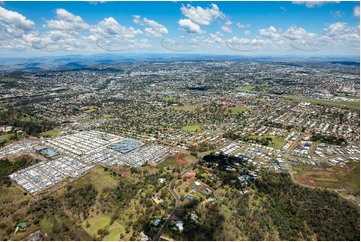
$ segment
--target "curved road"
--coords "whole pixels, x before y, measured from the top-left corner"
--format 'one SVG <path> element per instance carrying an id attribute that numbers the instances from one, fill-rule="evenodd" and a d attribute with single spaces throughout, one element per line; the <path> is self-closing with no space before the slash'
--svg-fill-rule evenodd
<path id="1" fill-rule="evenodd" d="M 178 196 L 174 191 L 172 187 L 173 187 L 175 181 L 180 177 L 181 177 L 190 170 L 193 169 L 193 166 L 198 163 L 199 159 L 185 171 L 177 177 L 173 179 L 170 183 L 168 187 L 168 190 L 176 200 L 176 204 L 174 208 L 169 216 L 157 234 L 154 239 L 154 241 L 159 241 L 160 239 L 160 238 L 165 231 L 172 220 L 174 216 L 177 209 L 179 209 L 181 202 Z"/>

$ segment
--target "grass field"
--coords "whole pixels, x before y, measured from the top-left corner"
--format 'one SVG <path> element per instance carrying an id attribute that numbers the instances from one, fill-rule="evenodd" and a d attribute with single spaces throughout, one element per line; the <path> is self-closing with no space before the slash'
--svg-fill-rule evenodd
<path id="1" fill-rule="evenodd" d="M 344 189 L 351 192 L 359 191 L 360 187 L 360 164 L 355 162 L 349 162 L 344 167 L 327 165 L 316 166 L 308 165 L 300 166 L 296 166 L 292 169 L 297 172 L 295 175 L 295 179 L 300 182 L 308 185 L 326 188 L 333 189 Z"/>
<path id="2" fill-rule="evenodd" d="M 237 114 L 242 113 L 250 109 L 246 107 L 236 106 L 238 107 L 232 107 L 226 108 L 230 111 L 231 111 L 232 114 Z"/>
<path id="3" fill-rule="evenodd" d="M 11 134 L 0 135 L 0 141 L 8 139 L 12 139 L 10 138 L 14 137 L 14 134 L 11 133 Z"/>
<path id="4" fill-rule="evenodd" d="M 105 236 L 103 240 L 108 241 L 117 241 L 119 240 L 120 234 L 124 234 L 125 233 L 125 229 L 124 226 L 123 226 L 117 222 L 115 222 L 111 225 L 110 225 L 108 229 L 109 233 L 107 236 Z"/>
<path id="5" fill-rule="evenodd" d="M 360 101 L 337 101 L 325 100 L 308 98 L 297 96 L 286 96 L 287 99 L 285 100 L 289 99 L 304 102 L 309 102 L 309 103 L 321 105 L 326 106 L 330 106 L 342 108 L 346 108 L 356 110 L 360 110 Z"/>
<path id="6" fill-rule="evenodd" d="M 237 88 L 236 91 L 243 92 L 250 92 L 254 90 L 255 86 L 242 86 L 244 87 Z"/>
<path id="7" fill-rule="evenodd" d="M 97 167 L 79 179 L 74 183 L 74 187 L 81 187 L 87 184 L 92 184 L 98 192 L 102 191 L 105 187 L 111 188 L 115 188 L 117 185 L 120 178 L 118 177 L 114 177 L 109 175 L 109 172 L 104 171 L 104 168 L 100 167 Z"/>
<path id="8" fill-rule="evenodd" d="M 54 130 L 52 130 L 45 132 L 41 133 L 42 136 L 47 137 L 51 137 L 56 136 L 61 132 L 58 130 L 52 129 Z"/>
<path id="9" fill-rule="evenodd" d="M 197 125 L 190 125 L 182 127 L 182 130 L 193 132 L 201 132 L 202 130 L 201 126 Z"/>
<path id="10" fill-rule="evenodd" d="M 281 149 L 287 142 L 283 139 L 285 138 L 277 136 L 273 136 L 267 135 L 269 136 L 251 136 L 247 137 L 253 140 L 256 140 L 258 138 L 259 140 L 263 138 L 271 138 L 272 140 L 273 141 L 269 143 L 268 146 L 273 148 L 276 149 Z"/>
<path id="11" fill-rule="evenodd" d="M 197 106 L 193 105 L 184 105 L 182 106 L 171 106 L 167 107 L 170 108 L 174 110 L 183 111 L 187 111 L 192 112 L 196 110 Z"/>
<path id="12" fill-rule="evenodd" d="M 86 222 L 84 221 L 82 225 L 83 229 L 91 236 L 95 236 L 97 233 L 98 229 L 105 229 L 108 227 L 111 220 L 110 216 L 102 215 L 98 215 L 100 216 L 95 216 L 91 218 L 88 219 L 88 223 L 90 224 L 90 227 L 87 228 L 86 226 Z"/>

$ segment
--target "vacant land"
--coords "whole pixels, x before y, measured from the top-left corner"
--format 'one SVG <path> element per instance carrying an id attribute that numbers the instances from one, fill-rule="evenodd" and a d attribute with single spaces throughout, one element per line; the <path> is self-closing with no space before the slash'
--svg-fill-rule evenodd
<path id="1" fill-rule="evenodd" d="M 189 125 L 182 127 L 182 130 L 193 132 L 201 132 L 202 130 L 201 126 L 197 125 Z"/>
<path id="2" fill-rule="evenodd" d="M 170 97 L 165 97 L 161 100 L 168 102 L 169 101 L 173 101 L 177 99 Z"/>
<path id="3" fill-rule="evenodd" d="M 250 92 L 254 90 L 255 86 L 245 86 L 235 89 L 240 92 Z"/>
<path id="4" fill-rule="evenodd" d="M 45 132 L 41 133 L 41 135 L 48 138 L 50 137 L 57 136 L 61 131 L 55 129 Z"/>
<path id="5" fill-rule="evenodd" d="M 180 111 L 185 111 L 194 112 L 197 108 L 197 106 L 193 105 L 185 105 L 181 106 L 171 106 L 167 107 L 169 108 Z"/>
<path id="6" fill-rule="evenodd" d="M 237 114 L 242 113 L 248 110 L 249 110 L 249 108 L 240 106 L 236 106 L 238 107 L 232 107 L 226 108 L 233 114 Z"/>
<path id="7" fill-rule="evenodd" d="M 359 191 L 360 185 L 360 164 L 355 162 L 349 162 L 344 167 L 328 165 L 328 164 L 323 165 L 319 166 L 306 165 L 300 167 L 296 166 L 292 169 L 297 172 L 295 175 L 295 179 L 300 182 L 308 185 L 332 189 L 338 189 L 345 190 L 349 192 L 355 192 Z"/>
<path id="8" fill-rule="evenodd" d="M 267 146 L 271 147 L 275 149 L 281 149 L 287 143 L 285 139 L 282 137 L 277 136 L 273 136 L 267 135 L 269 136 L 250 136 L 246 138 L 252 140 L 253 140 L 257 142 L 262 142 L 262 140 L 266 139 L 270 139 L 270 141 Z"/>
<path id="9" fill-rule="evenodd" d="M 346 108 L 356 110 L 360 110 L 360 101 L 337 101 L 325 100 L 308 98 L 297 96 L 285 96 L 286 98 L 303 102 L 308 102 L 314 104 L 322 105 L 326 106 L 330 106 L 342 108 Z"/>
<path id="10" fill-rule="evenodd" d="M 14 134 L 7 134 L 3 135 L 0 135 L 0 141 L 3 140 L 5 140 L 10 139 L 14 137 Z"/>

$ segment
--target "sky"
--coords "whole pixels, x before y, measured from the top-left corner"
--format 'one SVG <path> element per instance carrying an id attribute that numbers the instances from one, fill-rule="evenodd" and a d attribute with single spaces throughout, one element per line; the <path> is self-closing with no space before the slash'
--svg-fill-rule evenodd
<path id="1" fill-rule="evenodd" d="M 123 2 L 107 1 L 60 2 L 56 1 L 46 2 L 40 1 L 36 2 L 0 1 L 0 57 L 18 57 L 56 55 L 110 53 L 169 53 L 222 54 L 256 56 L 360 56 L 360 6 L 358 1 L 338 2 L 275 1 L 263 2 L 233 1 L 229 2 L 219 1 L 163 2 Z"/>

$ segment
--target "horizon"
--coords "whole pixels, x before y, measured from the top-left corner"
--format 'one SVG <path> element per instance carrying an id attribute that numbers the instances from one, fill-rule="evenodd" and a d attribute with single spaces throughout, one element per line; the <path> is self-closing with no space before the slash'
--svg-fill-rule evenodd
<path id="1" fill-rule="evenodd" d="M 359 57 L 359 1 L 341 2 L 307 2 L 301 1 L 261 2 L 221 2 L 217 1 L 185 2 L 49 2 L 14 2 L 2 1 L 0 5 L 0 30 L 2 34 L 0 48 L 1 57 L 30 58 L 73 55 L 130 54 L 149 54 L 220 55 L 259 57 L 263 56 L 304 58 L 315 57 Z M 37 12 L 41 5 L 42 13 Z"/>

